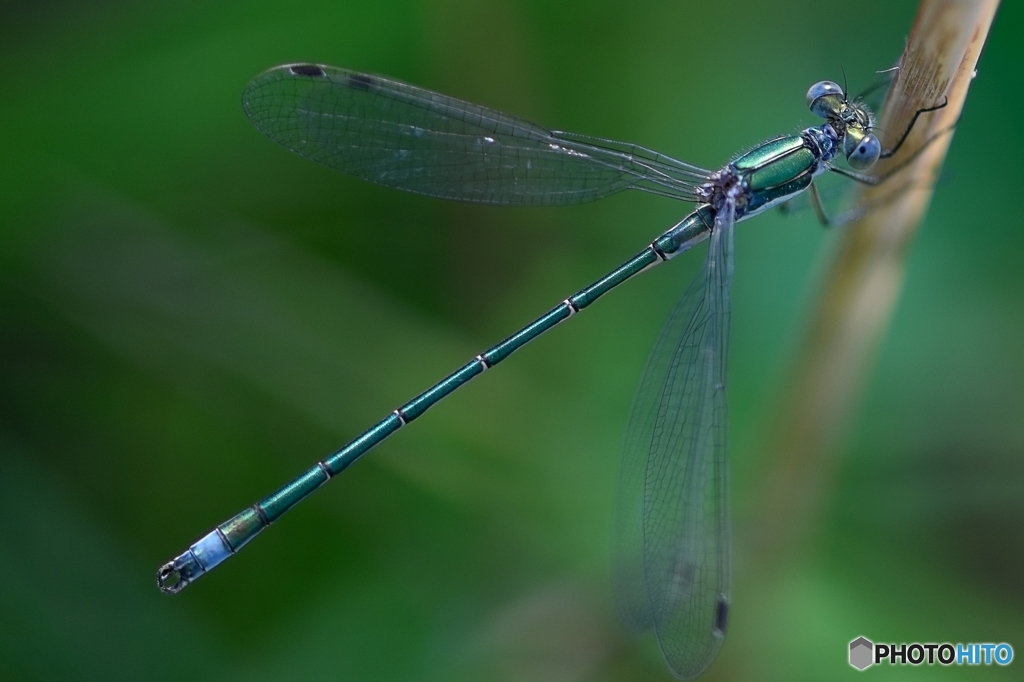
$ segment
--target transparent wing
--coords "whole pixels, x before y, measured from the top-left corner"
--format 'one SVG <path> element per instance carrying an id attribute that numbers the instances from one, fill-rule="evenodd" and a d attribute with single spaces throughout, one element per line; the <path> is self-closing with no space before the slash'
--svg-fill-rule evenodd
<path id="1" fill-rule="evenodd" d="M 712 663 L 725 637 L 730 596 L 730 538 L 727 436 L 726 371 L 729 318 L 729 292 L 733 269 L 732 250 L 734 207 L 728 202 L 717 215 L 703 272 L 687 290 L 663 328 L 644 372 L 626 433 L 617 516 L 615 574 L 619 615 L 633 630 L 654 630 L 667 663 L 678 678 L 693 679 Z"/>
<path id="2" fill-rule="evenodd" d="M 266 135 L 300 155 L 365 180 L 434 197 L 490 204 L 571 204 L 592 201 L 631 187 L 694 202 L 693 189 L 707 178 L 709 172 L 637 146 L 565 133 L 556 133 L 513 116 L 396 81 L 328 66 L 310 65 L 286 65 L 273 68 L 250 82 L 243 94 L 243 107 L 251 122 Z"/>

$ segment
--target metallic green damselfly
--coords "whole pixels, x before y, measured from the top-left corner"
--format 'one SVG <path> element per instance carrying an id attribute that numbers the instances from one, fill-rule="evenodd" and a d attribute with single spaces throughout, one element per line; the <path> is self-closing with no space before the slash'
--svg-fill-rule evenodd
<path id="1" fill-rule="evenodd" d="M 499 205 L 560 205 L 590 202 L 626 189 L 637 189 L 697 204 L 695 209 L 632 258 L 435 384 L 284 487 L 209 532 L 157 572 L 160 590 L 176 593 L 226 559 L 286 511 L 444 397 L 633 276 L 708 240 L 709 246 L 702 273 L 683 295 L 661 332 L 644 373 L 626 433 L 616 531 L 615 575 L 619 613 L 635 630 L 653 630 L 672 673 L 683 679 L 695 678 L 712 663 L 724 639 L 729 615 L 731 566 L 727 437 L 726 370 L 734 225 L 809 190 L 818 217 L 828 223 L 813 180 L 830 169 L 869 185 L 886 179 L 864 174 L 878 159 L 893 156 L 907 133 L 890 150 L 882 150 L 869 109 L 828 80 L 813 85 L 806 96 L 811 111 L 826 120 L 823 124 L 763 142 L 714 173 L 639 146 L 543 128 L 510 115 L 388 79 L 321 65 L 300 64 L 275 67 L 253 80 L 243 92 L 243 108 L 254 125 L 272 139 L 303 156 L 365 180 L 438 198 Z M 837 168 L 832 162 L 842 155 L 851 168 Z"/>

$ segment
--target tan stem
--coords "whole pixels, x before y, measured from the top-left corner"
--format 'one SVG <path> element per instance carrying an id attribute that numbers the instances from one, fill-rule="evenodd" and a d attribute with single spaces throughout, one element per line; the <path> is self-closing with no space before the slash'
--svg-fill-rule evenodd
<path id="1" fill-rule="evenodd" d="M 863 192 L 863 199 L 881 206 L 847 228 L 810 317 L 809 329 L 765 451 L 768 473 L 754 499 L 740 537 L 759 570 L 803 540 L 831 488 L 831 466 L 902 288 L 907 252 L 930 200 L 933 186 L 953 135 L 951 130 L 932 141 L 918 157 L 889 181 Z M 883 147 L 894 144 L 918 109 L 934 106 L 948 96 L 948 105 L 939 111 L 922 115 L 896 157 L 878 164 L 877 173 L 884 173 L 888 164 L 899 163 L 957 121 L 999 0 L 922 0 L 879 126 Z"/>

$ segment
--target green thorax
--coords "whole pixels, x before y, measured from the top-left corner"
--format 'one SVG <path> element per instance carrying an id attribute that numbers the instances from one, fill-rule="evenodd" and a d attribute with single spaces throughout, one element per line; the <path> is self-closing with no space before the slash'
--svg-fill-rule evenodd
<path id="1" fill-rule="evenodd" d="M 767 141 L 738 157 L 731 164 L 740 174 L 746 178 L 749 189 L 755 192 L 785 185 L 805 175 L 809 177 L 818 165 L 818 155 L 813 152 L 804 138 L 800 135 L 789 135 Z"/>
<path id="2" fill-rule="evenodd" d="M 776 137 L 763 143 L 734 159 L 730 165 L 745 182 L 750 194 L 749 204 L 745 212 L 748 216 L 782 202 L 807 188 L 820 164 L 820 156 L 805 137 L 799 134 Z"/>

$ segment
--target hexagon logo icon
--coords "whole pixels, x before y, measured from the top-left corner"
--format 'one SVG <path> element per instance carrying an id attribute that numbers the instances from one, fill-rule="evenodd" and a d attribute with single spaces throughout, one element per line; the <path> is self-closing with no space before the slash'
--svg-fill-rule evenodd
<path id="1" fill-rule="evenodd" d="M 849 664 L 855 668 L 862 671 L 873 664 L 873 643 L 864 637 L 859 637 L 849 643 Z"/>

